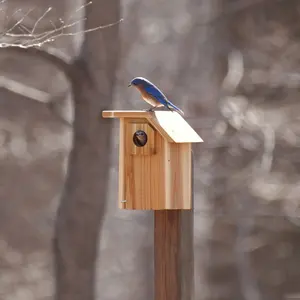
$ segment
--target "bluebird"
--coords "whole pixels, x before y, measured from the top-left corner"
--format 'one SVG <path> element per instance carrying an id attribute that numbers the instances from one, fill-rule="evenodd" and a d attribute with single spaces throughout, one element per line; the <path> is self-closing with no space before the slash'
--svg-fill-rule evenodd
<path id="1" fill-rule="evenodd" d="M 182 115 L 184 115 L 183 111 L 180 109 L 167 99 L 167 97 L 152 83 L 146 79 L 142 77 L 137 77 L 133 79 L 132 79 L 128 87 L 133 86 L 137 88 L 141 94 L 142 97 L 144 101 L 145 101 L 152 106 L 148 111 L 153 111 L 155 108 L 164 106 L 165 107 L 172 111 L 176 111 Z"/>

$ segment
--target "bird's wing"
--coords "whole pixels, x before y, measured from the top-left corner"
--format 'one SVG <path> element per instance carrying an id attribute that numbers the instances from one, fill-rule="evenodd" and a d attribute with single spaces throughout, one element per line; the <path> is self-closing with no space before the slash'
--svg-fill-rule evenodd
<path id="1" fill-rule="evenodd" d="M 166 97 L 159 89 L 152 85 L 146 85 L 148 86 L 144 87 L 145 91 L 164 105 L 167 105 L 168 103 L 168 101 Z"/>

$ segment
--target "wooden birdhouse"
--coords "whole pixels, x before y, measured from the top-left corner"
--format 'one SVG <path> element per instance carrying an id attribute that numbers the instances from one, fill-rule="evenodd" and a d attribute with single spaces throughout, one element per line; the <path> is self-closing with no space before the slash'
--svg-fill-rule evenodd
<path id="1" fill-rule="evenodd" d="M 119 207 L 122 209 L 145 210 L 184 209 L 192 209 L 192 198 L 191 194 L 192 186 L 192 167 L 191 144 L 194 143 L 202 142 L 202 139 L 178 113 L 170 111 L 157 111 L 153 112 L 139 111 L 103 111 L 102 116 L 105 118 L 120 118 L 119 169 Z"/>

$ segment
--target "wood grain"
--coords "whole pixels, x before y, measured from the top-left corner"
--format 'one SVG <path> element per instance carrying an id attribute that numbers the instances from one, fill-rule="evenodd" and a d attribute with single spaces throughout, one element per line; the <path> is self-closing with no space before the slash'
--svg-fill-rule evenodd
<path id="1" fill-rule="evenodd" d="M 120 187 L 119 207 L 125 209 L 153 210 L 166 209 L 191 209 L 191 144 L 187 143 L 183 144 L 169 143 L 156 131 L 152 127 L 146 120 L 122 118 L 120 132 L 121 136 L 120 145 L 119 176 Z M 138 130 L 144 130 L 148 136 L 148 141 L 145 147 L 137 147 L 133 142 L 133 134 Z"/>
<path id="2" fill-rule="evenodd" d="M 175 300 L 192 300 L 194 295 L 194 274 L 193 233 L 193 211 L 169 210 L 158 210 L 154 212 L 154 240 L 155 246 L 154 250 L 155 282 L 155 300 L 166 300 L 170 299 Z"/>
<path id="3" fill-rule="evenodd" d="M 150 117 L 152 113 L 150 112 L 139 110 L 115 110 L 111 111 L 103 111 L 102 113 L 102 117 L 105 118 L 145 118 Z"/>
<path id="4" fill-rule="evenodd" d="M 125 120 L 124 118 L 120 118 L 120 122 L 119 145 L 119 208 L 124 209 L 126 208 L 125 195 L 126 186 L 125 183 L 125 176 L 124 178 L 125 172 L 124 173 L 125 163 Z"/>
<path id="5" fill-rule="evenodd" d="M 102 115 L 106 118 L 120 118 L 120 148 L 119 171 L 119 207 L 123 209 L 153 210 L 170 209 L 191 209 L 191 188 L 192 184 L 191 173 L 191 143 L 203 141 L 198 135 L 178 113 L 169 111 L 157 111 L 153 112 L 139 111 L 103 111 Z M 140 129 L 148 135 L 148 140 L 145 146 L 141 147 L 136 146 L 133 140 L 133 134 Z"/>

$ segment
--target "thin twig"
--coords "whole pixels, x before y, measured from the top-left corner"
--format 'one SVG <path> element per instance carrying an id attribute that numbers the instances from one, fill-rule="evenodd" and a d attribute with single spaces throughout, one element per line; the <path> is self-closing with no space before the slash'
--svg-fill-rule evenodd
<path id="1" fill-rule="evenodd" d="M 23 22 L 26 17 L 31 13 L 29 12 L 31 12 L 35 9 L 31 9 L 18 21 L 9 29 L 3 34 L 6 35 L 10 32 L 16 27 Z"/>
<path id="2" fill-rule="evenodd" d="M 31 34 L 34 34 L 35 30 L 39 23 L 52 9 L 52 7 L 49 7 L 44 13 L 35 23 L 33 28 L 31 32 Z"/>
<path id="3" fill-rule="evenodd" d="M 57 27 L 51 20 L 50 23 L 52 25 L 53 29 L 40 33 L 36 33 L 37 28 L 40 23 L 45 17 L 52 9 L 50 6 L 38 19 L 35 23 L 31 31 L 25 25 L 21 24 L 33 9 L 31 9 L 19 20 L 10 28 L 2 34 L 1 38 L 11 38 L 11 41 L 7 41 L 0 43 L 0 48 L 19 47 L 25 49 L 31 47 L 40 47 L 45 44 L 51 42 L 60 37 L 65 36 L 74 36 L 78 34 L 91 32 L 102 29 L 108 28 L 116 25 L 123 21 L 123 18 L 117 21 L 106 25 L 102 25 L 92 28 L 86 30 L 82 30 L 74 32 L 65 32 L 65 30 L 73 28 L 80 23 L 85 21 L 86 17 L 69 23 L 64 21 L 65 20 L 60 19 L 61 26 Z M 92 0 L 86 4 L 76 9 L 75 12 L 76 13 L 83 9 L 92 4 Z M 12 32 L 17 26 L 24 33 L 14 33 Z M 13 15 L 21 11 L 20 9 L 15 11 Z M 73 15 L 67 20 L 72 19 Z"/>

